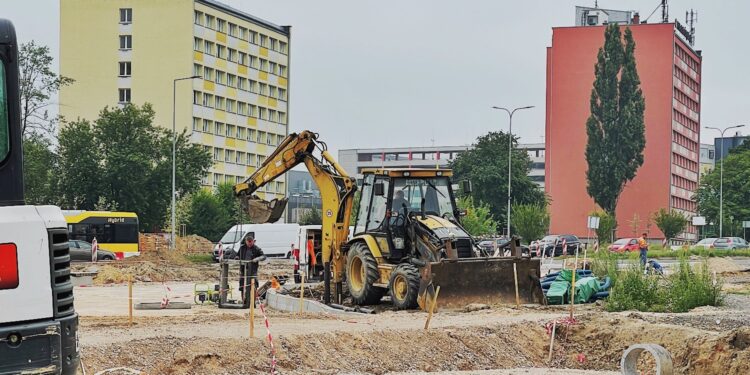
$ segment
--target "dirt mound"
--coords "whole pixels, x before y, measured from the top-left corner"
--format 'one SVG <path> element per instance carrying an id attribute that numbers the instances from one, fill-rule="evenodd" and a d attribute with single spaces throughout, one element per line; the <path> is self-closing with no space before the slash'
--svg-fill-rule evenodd
<path id="1" fill-rule="evenodd" d="M 671 353 L 676 372 L 682 374 L 719 375 L 750 374 L 750 350 L 745 350 L 750 344 L 750 327 L 742 327 L 721 333 L 709 332 L 675 325 L 653 324 L 639 318 L 638 313 L 631 317 L 592 317 L 570 327 L 560 327 L 559 336 L 563 343 L 556 364 L 571 368 L 616 370 L 619 365 L 619 361 L 624 350 L 632 344 L 641 343 L 653 343 L 663 346 Z M 581 361 L 579 355 L 586 359 Z"/>
<path id="2" fill-rule="evenodd" d="M 194 254 L 201 253 L 210 253 L 213 249 L 214 244 L 209 240 L 203 237 L 196 235 L 190 235 L 176 238 L 175 249 L 182 253 Z M 142 253 L 148 253 L 168 250 L 170 234 L 166 233 L 141 233 L 139 236 L 139 248 Z"/>
<path id="3" fill-rule="evenodd" d="M 178 281 L 191 281 L 212 280 L 218 278 L 218 268 L 209 266 L 187 265 L 182 265 L 170 263 L 162 261 L 153 261 L 142 260 L 127 262 L 106 264 L 99 267 L 99 271 L 97 275 L 94 279 L 94 283 L 98 285 L 116 283 L 126 283 L 131 274 L 134 281 L 147 282 Z"/>
<path id="4" fill-rule="evenodd" d="M 745 267 L 741 266 L 729 258 L 711 257 L 708 261 L 708 266 L 710 271 L 715 272 L 719 274 L 726 273 L 735 273 L 745 271 L 746 269 Z"/>
<path id="5" fill-rule="evenodd" d="M 398 330 L 354 333 L 342 332 L 274 338 L 278 370 L 284 374 L 334 373 L 357 373 L 380 374 L 395 371 L 451 371 L 543 366 L 547 337 L 542 325 L 528 323 L 500 326 L 437 330 Z M 268 344 L 264 339 L 213 339 L 164 337 L 156 339 L 138 340 L 99 347 L 84 347 L 83 352 L 87 373 L 118 366 L 127 366 L 150 373 L 171 374 L 243 374 L 268 373 L 271 361 Z"/>

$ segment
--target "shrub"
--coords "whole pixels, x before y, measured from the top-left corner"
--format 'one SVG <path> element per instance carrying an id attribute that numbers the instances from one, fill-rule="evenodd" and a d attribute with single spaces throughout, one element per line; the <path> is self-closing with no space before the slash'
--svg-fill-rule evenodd
<path id="1" fill-rule="evenodd" d="M 719 278 L 715 284 L 706 260 L 695 268 L 690 265 L 686 256 L 681 254 L 679 265 L 676 272 L 666 277 L 650 275 L 645 275 L 639 263 L 632 262 L 623 270 L 618 270 L 610 266 L 596 270 L 600 255 L 594 264 L 594 273 L 598 276 L 605 268 L 613 283 L 606 307 L 607 311 L 617 311 L 632 310 L 656 312 L 685 312 L 700 306 L 720 306 L 724 300 L 721 291 L 722 283 Z"/>
<path id="2" fill-rule="evenodd" d="M 690 266 L 686 257 L 681 257 L 678 269 L 676 273 L 670 275 L 669 280 L 671 284 L 669 287 L 670 295 L 670 311 L 675 312 L 686 312 L 696 307 L 703 306 L 718 306 L 724 301 L 721 293 L 722 283 L 719 279 L 715 285 L 706 260 L 704 260 L 697 268 L 697 270 Z"/>
<path id="3" fill-rule="evenodd" d="M 642 267 L 638 264 L 631 264 L 624 270 L 619 271 L 611 291 L 606 307 L 608 311 L 619 311 L 632 310 L 661 312 L 666 310 L 666 294 L 659 282 L 659 277 L 644 276 Z"/>

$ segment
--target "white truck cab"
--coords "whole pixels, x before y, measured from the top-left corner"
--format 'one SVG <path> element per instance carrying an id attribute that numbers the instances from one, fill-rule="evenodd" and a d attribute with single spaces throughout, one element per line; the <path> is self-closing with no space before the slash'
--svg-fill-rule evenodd
<path id="1" fill-rule="evenodd" d="M 14 28 L 11 21 L 0 19 L 0 374 L 75 374 L 79 364 L 78 331 L 78 317 L 73 306 L 73 288 L 70 278 L 70 262 L 67 225 L 60 209 L 54 206 L 30 206 L 24 204 L 23 187 L 22 150 L 18 85 L 17 46 Z"/>

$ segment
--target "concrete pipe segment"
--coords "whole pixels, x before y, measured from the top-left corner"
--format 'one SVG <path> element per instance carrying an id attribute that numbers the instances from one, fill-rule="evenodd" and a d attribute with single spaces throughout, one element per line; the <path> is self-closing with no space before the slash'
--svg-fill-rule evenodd
<path id="1" fill-rule="evenodd" d="M 644 351 L 650 353 L 653 357 L 655 361 L 655 375 L 673 375 L 673 365 L 671 355 L 666 349 L 659 345 L 655 344 L 635 344 L 626 349 L 621 360 L 621 370 L 623 375 L 636 375 L 640 373 L 637 370 L 637 365 L 639 357 Z"/>

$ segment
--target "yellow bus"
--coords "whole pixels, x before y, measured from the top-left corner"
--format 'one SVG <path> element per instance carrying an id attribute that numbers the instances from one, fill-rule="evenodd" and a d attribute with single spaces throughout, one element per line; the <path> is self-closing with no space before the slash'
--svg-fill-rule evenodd
<path id="1" fill-rule="evenodd" d="M 139 254 L 139 245 L 138 218 L 136 214 L 132 212 L 62 210 L 68 226 L 70 240 L 85 241 L 91 243 L 95 237 L 100 248 L 114 253 L 118 259 Z"/>

